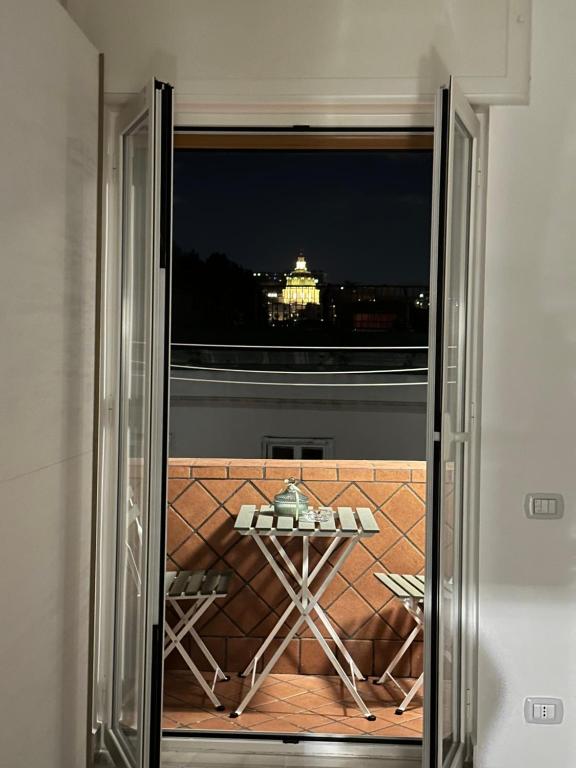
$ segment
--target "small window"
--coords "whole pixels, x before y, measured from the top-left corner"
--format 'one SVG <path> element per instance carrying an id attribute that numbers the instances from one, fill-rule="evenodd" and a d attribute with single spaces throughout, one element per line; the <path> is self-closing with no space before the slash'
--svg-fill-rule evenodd
<path id="1" fill-rule="evenodd" d="M 301 450 L 301 458 L 307 460 L 320 460 L 324 458 L 324 447 L 316 447 L 304 446 Z"/>
<path id="2" fill-rule="evenodd" d="M 307 438 L 289 437 L 291 438 L 266 436 L 262 441 L 262 458 L 305 460 L 319 460 L 328 459 L 333 457 L 333 438 Z"/>
<path id="3" fill-rule="evenodd" d="M 294 448 L 290 446 L 280 445 L 271 445 L 271 457 L 274 459 L 294 459 Z"/>

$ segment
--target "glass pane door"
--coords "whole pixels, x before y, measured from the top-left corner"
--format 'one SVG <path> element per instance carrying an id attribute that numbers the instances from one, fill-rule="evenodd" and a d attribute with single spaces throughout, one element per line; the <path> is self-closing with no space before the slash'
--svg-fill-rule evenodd
<path id="1" fill-rule="evenodd" d="M 151 236 L 146 224 L 148 212 L 147 198 L 149 166 L 149 116 L 147 112 L 123 137 L 123 209 L 124 219 L 122 253 L 122 354 L 119 409 L 120 424 L 117 549 L 116 658 L 114 697 L 114 719 L 131 753 L 136 754 L 141 727 L 139 693 L 142 689 L 144 640 L 141 630 L 145 605 L 142 578 L 146 565 L 145 545 L 148 533 L 148 522 L 145 515 L 149 502 L 150 385 L 152 281 L 152 262 L 147 256 L 147 240 Z"/>
<path id="2" fill-rule="evenodd" d="M 165 310 L 170 237 L 172 112 L 170 87 L 155 80 L 141 96 L 128 106 L 120 119 L 121 262 L 120 297 L 121 310 L 117 449 L 118 475 L 116 518 L 116 579 L 111 726 L 107 732 L 117 764 L 139 768 L 157 764 L 160 728 L 160 704 L 155 694 L 161 687 L 154 678 L 159 666 L 154 663 L 163 620 L 160 584 L 163 579 L 163 535 L 165 491 L 166 351 L 168 333 Z"/>
<path id="3" fill-rule="evenodd" d="M 466 328 L 468 275 L 469 215 L 471 164 L 471 140 L 460 120 L 456 119 L 454 129 L 453 192 L 450 239 L 451 245 L 451 258 L 445 263 L 446 275 L 443 375 L 443 412 L 441 504 L 444 518 L 441 530 L 441 646 L 443 670 L 443 710 L 442 715 L 443 761 L 459 738 L 460 725 L 458 716 L 460 709 L 461 584 L 462 570 L 461 555 L 462 517 L 464 510 L 464 483 L 466 424 L 465 404 L 466 356 Z"/>
<path id="4" fill-rule="evenodd" d="M 467 385 L 467 352 L 469 277 L 473 180 L 478 125 L 475 114 L 452 82 L 449 88 L 439 94 L 436 152 L 436 187 L 437 205 L 435 269 L 435 324 L 431 332 L 431 349 L 436 351 L 431 373 L 429 457 L 433 465 L 429 484 L 431 506 L 429 512 L 428 553 L 427 680 L 427 766 L 457 766 L 463 764 L 464 742 L 462 687 L 463 671 L 463 532 L 467 511 L 467 484 L 469 435 Z"/>

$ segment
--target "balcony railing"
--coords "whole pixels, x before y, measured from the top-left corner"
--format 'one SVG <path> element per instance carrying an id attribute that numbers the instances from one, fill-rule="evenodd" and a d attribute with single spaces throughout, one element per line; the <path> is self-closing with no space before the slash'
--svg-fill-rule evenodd
<path id="1" fill-rule="evenodd" d="M 340 346 L 222 345 L 191 343 L 173 343 L 172 348 L 171 376 L 172 380 L 205 383 L 236 384 L 252 386 L 341 387 L 426 386 L 428 346 L 364 346 L 360 347 Z"/>

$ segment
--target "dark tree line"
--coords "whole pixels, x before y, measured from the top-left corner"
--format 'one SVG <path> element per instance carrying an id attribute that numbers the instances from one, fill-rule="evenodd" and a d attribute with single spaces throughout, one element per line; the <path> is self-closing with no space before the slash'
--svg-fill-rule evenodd
<path id="1" fill-rule="evenodd" d="M 213 253 L 204 260 L 194 251 L 184 252 L 175 245 L 173 253 L 172 280 L 172 337 L 175 342 L 187 342 L 198 340 L 211 339 L 225 331 L 233 332 L 242 328 L 248 330 L 266 323 L 267 319 L 261 288 L 251 272 L 237 264 L 222 253 Z"/>

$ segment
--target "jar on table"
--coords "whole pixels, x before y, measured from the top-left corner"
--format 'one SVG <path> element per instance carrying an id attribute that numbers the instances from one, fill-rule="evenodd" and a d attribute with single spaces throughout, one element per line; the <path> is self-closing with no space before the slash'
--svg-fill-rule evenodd
<path id="1" fill-rule="evenodd" d="M 294 478 L 285 479 L 286 488 L 275 496 L 274 501 L 274 510 L 276 515 L 292 517 L 297 520 L 302 513 L 308 512 L 309 497 L 300 491 L 297 486 L 297 480 Z"/>

